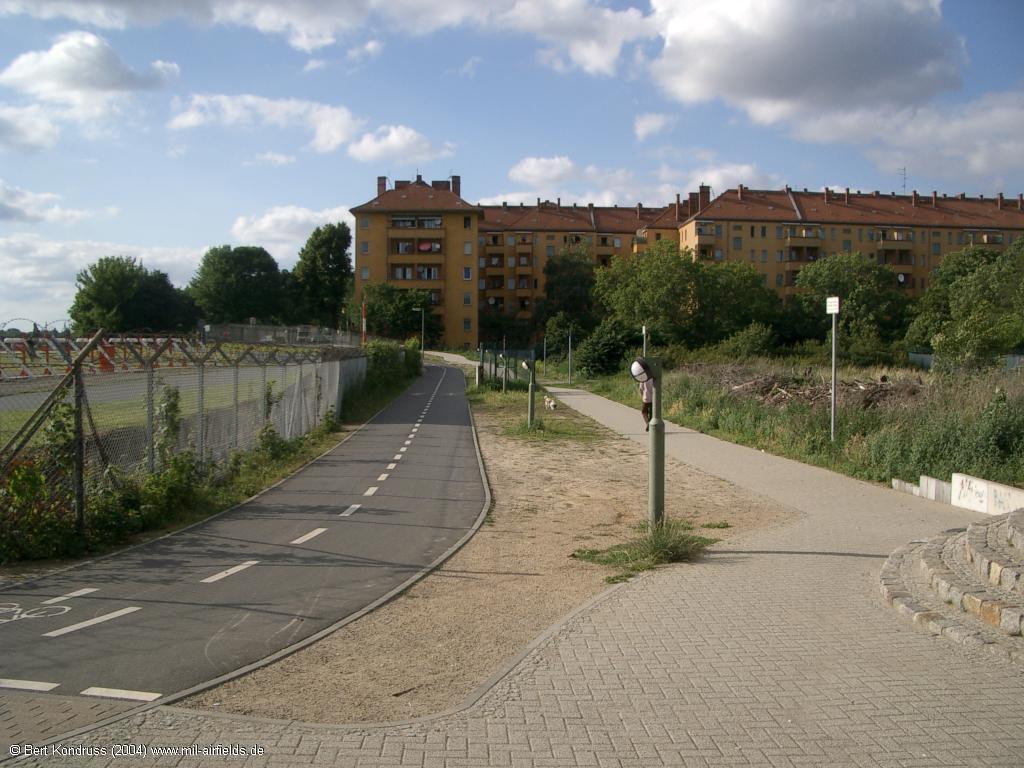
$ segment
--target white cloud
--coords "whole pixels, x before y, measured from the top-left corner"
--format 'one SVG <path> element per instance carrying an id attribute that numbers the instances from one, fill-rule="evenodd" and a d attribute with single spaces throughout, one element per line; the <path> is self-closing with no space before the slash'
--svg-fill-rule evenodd
<path id="1" fill-rule="evenodd" d="M 303 72 L 308 73 L 325 67 L 327 63 L 324 59 L 309 59 L 303 68 Z"/>
<path id="2" fill-rule="evenodd" d="M 477 70 L 483 59 L 478 56 L 470 56 L 461 66 L 454 70 L 449 70 L 449 73 L 453 73 L 463 78 L 472 79 L 475 77 Z"/>
<path id="3" fill-rule="evenodd" d="M 964 58 L 963 43 L 943 23 L 939 3 L 926 0 L 820 0 L 811 4 L 800 0 L 736 0 L 726 3 L 715 0 L 696 0 L 684 4 L 671 0 L 652 0 L 655 21 L 665 36 L 664 49 L 651 66 L 656 79 L 668 95 L 686 104 L 720 99 L 745 111 L 754 121 L 766 124 L 798 119 L 834 110 L 863 107 L 882 115 L 889 108 L 923 103 L 938 93 L 960 86 L 959 68 Z"/>
<path id="4" fill-rule="evenodd" d="M 507 0 L 498 4 L 473 0 L 347 0 L 330 3 L 313 0 L 103 0 L 0 0 L 0 15 L 25 14 L 44 19 L 65 18 L 106 29 L 122 29 L 132 25 L 153 25 L 170 18 L 184 18 L 199 24 L 229 24 L 253 28 L 267 34 L 283 35 L 298 50 L 313 51 L 335 43 L 338 38 L 378 21 L 383 27 L 418 36 L 440 30 L 470 26 L 490 32 L 501 30 L 517 32 L 533 36 L 546 46 L 541 57 L 562 68 L 573 66 L 591 74 L 614 74 L 623 46 L 656 36 L 657 31 L 652 18 L 636 8 L 613 10 L 599 0 Z"/>
<path id="5" fill-rule="evenodd" d="M 53 146 L 59 138 L 60 129 L 50 115 L 40 106 L 15 107 L 0 105 L 0 148 L 10 148 L 31 151 Z"/>
<path id="6" fill-rule="evenodd" d="M 183 130 L 210 124 L 230 127 L 239 126 L 268 125 L 284 128 L 299 126 L 310 129 L 314 134 L 309 146 L 316 152 L 324 153 L 333 151 L 343 144 L 351 140 L 364 121 L 353 116 L 349 110 L 343 107 L 296 99 L 273 99 L 252 95 L 229 95 L 201 94 L 192 96 L 187 107 L 172 118 L 168 126 L 173 130 Z"/>
<path id="7" fill-rule="evenodd" d="M 290 205 L 272 208 L 257 216 L 239 216 L 230 230 L 240 244 L 255 244 L 265 248 L 287 267 L 296 261 L 298 252 L 316 227 L 331 223 L 344 222 L 354 231 L 355 219 L 345 206 L 316 211 L 302 207 Z"/>
<path id="8" fill-rule="evenodd" d="M 668 115 L 656 113 L 644 113 L 636 116 L 634 120 L 634 130 L 637 140 L 642 142 L 649 137 L 658 133 L 664 130 L 672 124 L 673 118 Z"/>
<path id="9" fill-rule="evenodd" d="M 251 166 L 273 166 L 277 167 L 287 165 L 293 163 L 296 158 L 292 155 L 270 152 L 267 152 L 256 155 L 250 159 L 245 161 L 242 165 Z"/>
<path id="10" fill-rule="evenodd" d="M 359 61 L 364 59 L 375 58 L 380 55 L 383 50 L 383 43 L 375 39 L 371 39 L 364 44 L 351 49 L 347 53 L 347 58 L 351 61 Z"/>
<path id="11" fill-rule="evenodd" d="M 35 234 L 26 233 L 0 238 L 0 273 L 4 274 L 4 280 L 0 282 L 0 306 L 6 307 L 9 314 L 27 317 L 41 324 L 66 318 L 75 293 L 75 278 L 77 273 L 104 256 L 125 255 L 141 259 L 146 267 L 166 272 L 176 285 L 183 286 L 191 277 L 203 254 L 203 249 L 151 247 L 96 241 L 59 241 L 47 240 Z"/>
<path id="12" fill-rule="evenodd" d="M 454 151 L 454 145 L 447 143 L 441 147 L 436 147 L 424 136 L 413 129 L 403 125 L 394 126 L 386 125 L 371 133 L 366 133 L 358 140 L 349 145 L 348 154 L 355 159 L 365 162 L 376 162 L 387 160 L 408 163 L 423 162 L 441 157 L 450 156 Z"/>
<path id="13" fill-rule="evenodd" d="M 554 189 L 572 177 L 575 171 L 575 166 L 572 160 L 566 156 L 556 156 L 552 157 L 526 157 L 510 169 L 508 175 L 511 180 L 537 189 Z"/>
<path id="14" fill-rule="evenodd" d="M 180 73 L 176 64 L 160 61 L 152 62 L 149 72 L 139 73 L 126 66 L 106 41 L 91 33 L 78 31 L 59 36 L 49 50 L 25 53 L 19 56 L 0 73 L 0 84 L 18 91 L 41 102 L 61 108 L 57 114 L 61 117 L 84 122 L 103 118 L 115 113 L 125 96 L 133 92 L 158 88 Z"/>
<path id="15" fill-rule="evenodd" d="M 98 211 L 63 208 L 56 203 L 61 197 L 53 193 L 37 193 L 11 186 L 0 180 L 0 222 L 29 223 L 43 222 L 54 223 L 72 223 L 99 215 Z M 116 213 L 116 209 L 107 209 L 106 214 Z"/>

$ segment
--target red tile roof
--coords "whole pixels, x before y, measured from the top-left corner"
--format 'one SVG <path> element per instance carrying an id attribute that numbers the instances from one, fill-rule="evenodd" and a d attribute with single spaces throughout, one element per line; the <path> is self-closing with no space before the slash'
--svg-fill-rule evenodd
<path id="1" fill-rule="evenodd" d="M 873 193 L 848 193 L 830 190 L 826 202 L 826 193 L 789 190 L 754 190 L 743 188 L 728 190 L 716 198 L 699 214 L 689 219 L 710 219 L 874 225 L 957 228 L 1024 229 L 1024 211 L 1020 198 L 1004 198 L 1000 204 L 998 198 L 976 198 L 915 195 L 901 195 Z"/>
<path id="2" fill-rule="evenodd" d="M 372 200 L 350 210 L 354 213 L 395 212 L 441 212 L 464 211 L 468 213 L 480 213 L 480 208 L 469 203 L 448 189 L 436 188 L 421 180 L 417 180 L 400 187 L 385 191 Z"/>

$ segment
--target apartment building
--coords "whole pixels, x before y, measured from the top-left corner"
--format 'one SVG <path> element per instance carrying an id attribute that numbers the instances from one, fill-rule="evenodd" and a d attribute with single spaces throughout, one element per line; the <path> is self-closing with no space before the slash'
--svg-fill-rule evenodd
<path id="1" fill-rule="evenodd" d="M 915 191 L 907 195 L 825 190 L 819 192 L 799 191 L 787 187 L 782 190 L 751 190 L 741 185 L 718 196 L 685 221 L 679 229 L 679 247 L 691 249 L 696 258 L 749 263 L 761 273 L 763 282 L 786 297 L 796 291 L 796 277 L 804 265 L 836 252 L 856 252 L 894 268 L 899 286 L 916 295 L 926 290 L 930 274 L 947 254 L 973 244 L 999 250 L 1024 235 L 1024 195 L 1011 200 L 1002 196 L 969 198 L 962 194 L 952 197 L 935 192 L 925 197 Z"/>
<path id="2" fill-rule="evenodd" d="M 667 239 L 692 252 L 695 259 L 749 262 L 761 275 L 763 282 L 784 297 L 794 293 L 796 277 L 803 266 L 830 253 L 855 251 L 895 269 L 899 286 L 916 295 L 926 290 L 929 275 L 946 254 L 972 244 L 1001 249 L 1024 234 L 1024 195 L 1013 199 L 938 195 L 903 195 L 842 191 L 752 190 L 741 185 L 713 198 L 707 185 L 664 207 L 604 207 L 537 200 L 535 204 L 474 205 L 461 198 L 461 177 L 427 183 L 418 175 L 414 181 L 396 181 L 389 190 L 386 177 L 377 177 L 377 197 L 351 210 L 356 218 L 355 244 L 356 300 L 360 301 L 364 284 L 381 281 L 431 292 L 433 311 L 441 321 L 446 345 L 467 348 L 478 345 L 480 313 L 494 312 L 529 320 L 536 301 L 544 295 L 544 266 L 548 258 L 571 244 L 589 249 L 597 266 L 607 266 L 613 257 L 639 256 L 653 243 Z"/>

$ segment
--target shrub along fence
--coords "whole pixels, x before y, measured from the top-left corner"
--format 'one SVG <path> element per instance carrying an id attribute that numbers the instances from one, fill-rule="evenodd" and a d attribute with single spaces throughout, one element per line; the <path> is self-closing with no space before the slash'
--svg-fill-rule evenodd
<path id="1" fill-rule="evenodd" d="M 340 413 L 345 393 L 363 382 L 367 360 L 356 349 L 297 350 L 216 343 L 205 345 L 174 338 L 110 338 L 100 333 L 72 351 L 63 376 L 0 379 L 0 562 L 21 557 L 68 554 L 53 542 L 66 539 L 70 528 L 81 546 L 86 543 L 90 512 L 101 507 L 117 477 L 132 473 L 153 476 L 187 465 L 190 473 L 215 474 L 225 468 L 232 455 L 261 446 L 271 439 L 289 440 L 306 434 Z"/>

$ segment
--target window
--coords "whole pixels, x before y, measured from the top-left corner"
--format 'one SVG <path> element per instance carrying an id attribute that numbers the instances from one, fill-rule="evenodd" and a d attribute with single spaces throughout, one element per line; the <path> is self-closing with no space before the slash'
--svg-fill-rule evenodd
<path id="1" fill-rule="evenodd" d="M 507 264 L 508 268 L 513 268 L 515 265 L 515 257 L 513 256 L 509 256 L 507 260 Z"/>
<path id="2" fill-rule="evenodd" d="M 472 303 L 472 294 L 470 293 L 464 293 L 463 301 L 464 305 L 471 305 Z"/>
<path id="3" fill-rule="evenodd" d="M 412 241 L 395 241 L 395 252 L 401 255 L 413 253 L 414 245 Z"/>
<path id="4" fill-rule="evenodd" d="M 442 228 L 442 221 L 441 217 L 425 217 L 418 220 L 419 227 L 427 229 L 438 229 Z"/>
<path id="5" fill-rule="evenodd" d="M 752 248 L 749 253 L 749 259 L 752 263 L 756 261 L 756 251 Z"/>
<path id="6" fill-rule="evenodd" d="M 368 241 L 363 240 L 360 244 L 360 252 L 366 255 L 369 251 L 369 245 Z"/>
<path id="7" fill-rule="evenodd" d="M 760 236 L 763 238 L 767 236 L 767 226 L 763 224 L 760 228 Z"/>
<path id="8" fill-rule="evenodd" d="M 528 278 L 524 277 L 520 277 L 518 281 L 518 289 L 528 289 L 529 285 Z"/>
<path id="9" fill-rule="evenodd" d="M 768 250 L 766 249 L 762 249 L 761 254 L 761 259 L 760 259 L 762 263 L 767 263 L 768 259 Z"/>
<path id="10" fill-rule="evenodd" d="M 519 255 L 519 266 L 529 266 L 529 257 L 525 255 Z"/>
<path id="11" fill-rule="evenodd" d="M 472 320 L 469 318 L 464 318 L 463 325 L 464 331 L 472 331 Z"/>
<path id="12" fill-rule="evenodd" d="M 742 225 L 738 224 L 734 224 L 733 227 L 733 231 L 737 231 L 741 232 L 742 230 Z"/>
<path id="13" fill-rule="evenodd" d="M 715 235 L 718 236 L 722 236 L 723 230 L 723 228 L 721 224 L 716 224 L 715 227 Z"/>
<path id="14" fill-rule="evenodd" d="M 472 280 L 472 267 L 463 267 L 463 280 Z"/>
<path id="15" fill-rule="evenodd" d="M 550 234 L 546 235 L 546 241 L 551 241 L 555 240 L 555 235 L 554 234 Z"/>
<path id="16" fill-rule="evenodd" d="M 363 216 L 360 220 L 360 227 L 364 229 L 369 228 L 369 216 Z"/>
<path id="17" fill-rule="evenodd" d="M 963 244 L 964 242 L 964 234 L 961 230 L 960 232 L 957 232 L 956 240 L 957 244 Z"/>
<path id="18" fill-rule="evenodd" d="M 471 256 L 473 253 L 473 243 L 467 240 L 464 244 L 464 255 Z"/>
<path id="19" fill-rule="evenodd" d="M 777 225 L 776 228 L 776 235 L 775 235 L 777 239 L 781 239 L 784 235 L 784 228 L 781 226 Z"/>
<path id="20" fill-rule="evenodd" d="M 833 241 L 837 239 L 836 227 L 832 227 L 831 230 L 831 238 Z"/>
<path id="21" fill-rule="evenodd" d="M 608 244 L 608 240 L 607 236 L 602 236 L 600 239 L 600 245 L 603 246 L 607 246 Z"/>
<path id="22" fill-rule="evenodd" d="M 407 217 L 399 217 L 397 216 L 392 218 L 391 226 L 395 228 L 416 228 L 416 222 L 415 218 Z"/>
<path id="23" fill-rule="evenodd" d="M 952 245 L 953 241 L 953 234 L 951 231 L 947 232 L 947 244 Z"/>
<path id="24" fill-rule="evenodd" d="M 538 279 L 534 279 L 533 282 L 533 288 L 536 290 L 538 287 Z"/>
<path id="25" fill-rule="evenodd" d="M 858 241 L 861 242 L 863 241 L 863 228 L 858 228 Z"/>
<path id="26" fill-rule="evenodd" d="M 655 233 L 655 239 L 656 241 L 660 241 L 662 236 L 661 233 Z"/>
<path id="27" fill-rule="evenodd" d="M 869 242 L 873 242 L 875 239 L 875 232 L 873 229 L 869 229 L 868 234 L 868 238 Z"/>
<path id="28" fill-rule="evenodd" d="M 737 236 L 733 237 L 733 241 L 732 245 L 734 250 L 738 251 L 742 250 L 742 237 Z"/>
<path id="29" fill-rule="evenodd" d="M 550 245 L 549 245 L 547 246 L 546 247 L 546 256 L 551 257 L 554 255 L 554 246 Z"/>
<path id="30" fill-rule="evenodd" d="M 506 237 L 506 246 L 510 246 L 514 245 L 515 241 L 515 237 L 510 235 Z"/>
<path id="31" fill-rule="evenodd" d="M 846 252 L 852 251 L 852 244 L 851 240 L 842 240 L 842 250 Z"/>
<path id="32" fill-rule="evenodd" d="M 781 273 L 775 275 L 775 286 L 783 286 L 784 275 Z"/>
<path id="33" fill-rule="evenodd" d="M 515 288 L 515 279 L 510 277 L 507 281 L 507 289 L 510 290 L 514 290 Z"/>
<path id="34" fill-rule="evenodd" d="M 486 286 L 486 282 L 485 279 L 481 278 L 478 282 L 478 289 L 480 290 L 484 290 Z"/>
<path id="35" fill-rule="evenodd" d="M 784 253 L 782 250 L 778 250 L 780 251 L 777 251 L 777 257 L 776 255 L 777 262 L 783 262 L 784 260 Z"/>
<path id="36" fill-rule="evenodd" d="M 361 267 L 361 280 L 369 280 L 369 267 Z"/>
<path id="37" fill-rule="evenodd" d="M 471 229 L 472 226 L 471 221 L 471 217 L 469 216 L 465 216 L 464 219 L 463 223 L 464 229 Z"/>
<path id="38" fill-rule="evenodd" d="M 478 262 L 478 267 L 482 269 L 483 268 L 485 268 L 486 264 L 486 259 L 483 257 L 479 257 Z"/>
<path id="39" fill-rule="evenodd" d="M 615 248 L 620 248 L 621 246 L 621 238 L 615 238 L 614 237 L 613 242 Z"/>
<path id="40" fill-rule="evenodd" d="M 424 265 L 417 265 L 417 279 L 424 280 L 440 280 L 440 266 Z"/>
<path id="41" fill-rule="evenodd" d="M 408 265 L 397 265 L 393 267 L 393 279 L 398 280 L 409 280 L 413 279 L 414 271 L 412 266 Z"/>
<path id="42" fill-rule="evenodd" d="M 715 249 L 714 254 L 714 260 L 719 261 L 721 261 L 723 257 L 723 253 L 721 249 Z"/>
<path id="43" fill-rule="evenodd" d="M 750 237 L 753 238 L 756 236 L 755 233 L 756 230 L 755 225 L 750 225 Z"/>
<path id="44" fill-rule="evenodd" d="M 530 300 L 527 298 L 520 298 L 519 302 L 519 306 L 520 310 L 528 310 L 530 305 Z"/>
<path id="45" fill-rule="evenodd" d="M 485 236 L 481 235 L 479 236 L 478 237 L 478 245 L 480 246 L 484 246 L 486 241 L 486 240 Z"/>

